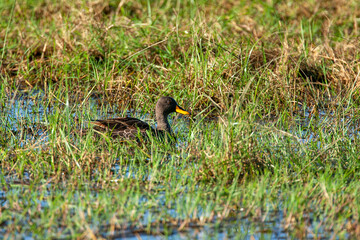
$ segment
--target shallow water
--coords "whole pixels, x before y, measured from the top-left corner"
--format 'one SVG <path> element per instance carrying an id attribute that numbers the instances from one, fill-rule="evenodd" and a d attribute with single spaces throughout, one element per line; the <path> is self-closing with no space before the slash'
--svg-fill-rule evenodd
<path id="1" fill-rule="evenodd" d="M 270 206 L 268 211 L 262 214 L 261 219 L 245 216 L 246 209 L 241 208 L 236 212 L 232 212 L 230 216 L 218 222 L 216 216 L 212 222 L 204 225 L 192 224 L 179 230 L 180 225 L 170 226 L 164 228 L 160 225 L 150 234 L 146 232 L 146 226 L 152 223 L 147 220 L 152 219 L 158 214 L 156 209 L 146 211 L 141 218 L 139 222 L 144 228 L 133 227 L 122 230 L 117 230 L 114 232 L 107 232 L 106 228 L 100 231 L 101 235 L 106 238 L 119 239 L 137 239 L 141 236 L 141 239 L 161 239 L 165 236 L 170 239 L 210 239 L 208 238 L 220 239 L 288 239 L 293 237 L 284 226 L 285 219 L 281 207 L 280 202 L 278 208 L 274 209 Z M 4 191 L 0 191 L 0 206 L 4 209 L 8 208 L 7 195 L 19 195 L 18 201 L 22 201 L 22 196 L 28 199 L 22 192 L 28 192 L 25 186 L 32 182 L 26 171 L 21 180 L 14 175 L 4 176 L 8 186 L 8 190 Z M 332 236 L 332 233 L 327 231 L 321 227 L 317 228 L 317 223 L 312 221 L 310 213 L 308 223 L 306 224 L 308 233 L 306 239 L 326 239 Z M 47 199 L 47 196 L 52 197 L 51 190 L 43 191 L 41 195 L 43 200 L 31 203 L 32 205 L 40 204 L 42 211 L 49 207 Z M 161 210 L 166 203 L 165 194 L 161 191 L 156 194 L 156 201 L 162 205 Z M 171 208 L 167 210 L 166 215 L 175 219 L 180 219 L 177 210 Z M 23 233 L 21 238 L 34 239 L 39 237 L 30 233 Z M 138 201 L 139 205 L 146 204 L 149 199 L 144 194 Z M 72 200 L 81 199 L 82 192 L 79 190 L 74 192 Z M 204 216 L 205 209 L 198 205 L 197 209 L 198 217 Z M 100 223 L 93 222 L 89 224 L 94 226 L 94 230 L 99 230 Z M 11 224 L 11 220 L 2 223 L 3 226 Z M 47 189 L 54 189 L 51 184 L 47 184 Z M 93 199 L 96 199 L 97 192 L 93 191 Z M 178 200 L 182 202 L 182 195 L 179 195 Z M 0 231 L 0 235 L 4 236 L 5 232 Z M 162 189 L 163 185 L 158 185 L 157 188 Z M 128 177 L 133 177 L 129 170 Z M 61 187 L 57 191 L 61 195 Z M 27 224 L 26 218 L 23 224 Z M 67 233 L 63 237 L 67 238 Z"/>
<path id="2" fill-rule="evenodd" d="M 194 239 L 192 238 L 206 239 L 210 238 L 217 239 L 237 238 L 242 239 L 288 239 L 292 236 L 284 226 L 283 212 L 280 207 L 279 209 L 271 209 L 264 219 L 253 219 L 243 214 L 244 208 L 232 214 L 233 216 L 223 220 L 218 223 L 215 218 L 213 222 L 202 226 L 195 225 L 190 227 L 186 227 L 180 231 L 178 230 L 180 226 L 174 226 L 161 231 L 171 231 L 165 235 L 170 239 Z M 38 141 L 47 142 L 46 131 L 36 126 L 43 124 L 46 116 L 52 113 L 52 108 L 44 106 L 27 94 L 12 99 L 7 107 L 9 118 L 2 124 L 16 133 L 19 138 L 26 136 L 24 140 L 19 143 L 21 148 L 29 141 Z M 0 206 L 7 209 L 7 196 L 17 190 L 16 184 L 20 187 L 27 184 L 31 181 L 27 172 L 21 173 L 21 180 L 15 175 L 10 173 L 2 172 L 5 182 L 9 185 L 7 190 L 0 190 Z M 105 231 L 101 233 L 103 237 L 110 237 L 116 239 L 138 239 L 139 237 L 143 239 L 161 239 L 165 236 L 148 234 L 144 230 L 134 228 L 110 233 Z M 116 184 L 119 179 L 126 178 L 131 178 L 139 180 L 136 174 L 137 168 L 127 166 L 125 167 L 115 164 L 111 167 L 114 175 L 120 178 L 111 180 Z M 327 238 L 333 234 L 326 231 L 321 227 L 315 231 L 316 223 L 309 220 L 308 232 L 307 239 L 318 238 Z M 317 137 L 304 131 L 304 139 L 302 134 L 298 135 L 301 143 L 305 144 L 313 141 L 318 142 L 318 148 L 321 148 L 320 142 Z M 187 121 L 178 120 L 174 132 L 188 133 Z M 97 110 L 98 118 L 111 117 L 117 117 L 120 113 L 112 110 L 104 114 Z M 155 212 L 151 211 L 147 211 L 142 218 L 141 224 L 145 226 L 152 223 L 147 221 L 149 215 L 156 215 L 156 209 Z M 180 214 L 176 210 L 170 208 L 167 212 L 168 216 L 178 219 Z M 157 193 L 157 200 L 164 205 L 166 201 L 164 200 L 165 195 L 161 193 Z M 181 139 L 177 144 L 178 148 L 186 147 L 187 144 L 186 139 Z M 29 239 L 35 239 L 39 237 L 30 233 L 18 237 Z M 48 201 L 40 201 L 41 209 L 45 210 L 48 206 Z M 31 126 L 33 129 L 30 134 L 25 134 L 26 130 L 23 126 Z M 151 181 L 151 173 L 144 175 L 143 181 Z M 140 205 L 146 203 L 148 199 L 144 195 L 139 201 Z M 95 101 L 91 104 L 91 108 L 97 108 Z M 198 206 L 198 214 L 205 210 Z M 309 120 L 305 118 L 303 125 L 307 125 Z M 321 125 L 327 121 L 324 115 L 323 122 L 318 123 Z M 0 236 L 6 233 L 0 230 Z M 310 233 L 311 231 L 316 232 L 316 236 Z M 9 222 L 2 222 L 6 226 Z M 159 188 L 165 187 L 160 184 Z M 179 195 L 179 200 L 183 197 Z M 294 134 L 300 133 L 294 131 Z M 95 227 L 98 224 L 93 223 Z M 143 120 L 146 116 L 141 117 Z"/>

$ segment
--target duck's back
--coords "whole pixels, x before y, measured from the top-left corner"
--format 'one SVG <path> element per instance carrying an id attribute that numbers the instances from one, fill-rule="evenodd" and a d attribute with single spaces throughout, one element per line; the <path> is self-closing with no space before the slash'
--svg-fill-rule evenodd
<path id="1" fill-rule="evenodd" d="M 106 132 L 110 133 L 112 137 L 119 137 L 129 139 L 135 138 L 139 136 L 139 134 L 146 136 L 146 131 L 149 131 L 154 132 L 153 128 L 148 124 L 136 118 L 127 117 L 125 118 L 117 118 L 102 120 L 96 120 L 91 122 L 94 126 L 94 130 L 101 132 Z"/>

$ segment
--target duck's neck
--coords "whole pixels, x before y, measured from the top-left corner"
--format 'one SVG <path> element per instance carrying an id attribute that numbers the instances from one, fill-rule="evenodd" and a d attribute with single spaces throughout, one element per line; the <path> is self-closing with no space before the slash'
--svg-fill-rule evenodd
<path id="1" fill-rule="evenodd" d="M 171 133 L 171 129 L 170 125 L 168 121 L 168 115 L 164 115 L 166 114 L 156 112 L 157 129 L 158 130 L 166 131 L 170 133 Z"/>

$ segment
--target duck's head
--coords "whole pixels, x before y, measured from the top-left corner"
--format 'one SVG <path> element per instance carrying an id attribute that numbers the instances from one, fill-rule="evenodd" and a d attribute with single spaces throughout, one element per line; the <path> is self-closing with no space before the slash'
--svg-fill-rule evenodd
<path id="1" fill-rule="evenodd" d="M 166 97 L 162 96 L 158 101 L 156 105 L 156 115 L 160 114 L 166 117 L 171 113 L 176 112 L 177 112 L 184 115 L 190 115 L 190 113 L 179 106 L 175 100 L 171 97 Z"/>

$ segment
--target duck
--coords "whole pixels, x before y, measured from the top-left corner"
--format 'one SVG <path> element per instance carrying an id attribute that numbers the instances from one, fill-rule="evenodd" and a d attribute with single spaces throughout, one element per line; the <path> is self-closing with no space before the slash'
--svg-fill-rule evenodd
<path id="1" fill-rule="evenodd" d="M 149 134 L 161 138 L 167 135 L 173 136 L 172 130 L 168 120 L 168 116 L 172 113 L 176 112 L 185 115 L 190 115 L 190 113 L 182 108 L 178 104 L 172 97 L 166 96 L 162 96 L 157 102 L 155 108 L 155 113 L 157 125 L 156 129 L 152 127 L 149 124 L 139 119 L 131 117 L 124 117 L 91 121 L 90 123 L 95 131 L 95 132 L 109 134 L 112 138 L 131 139 L 147 138 Z"/>

